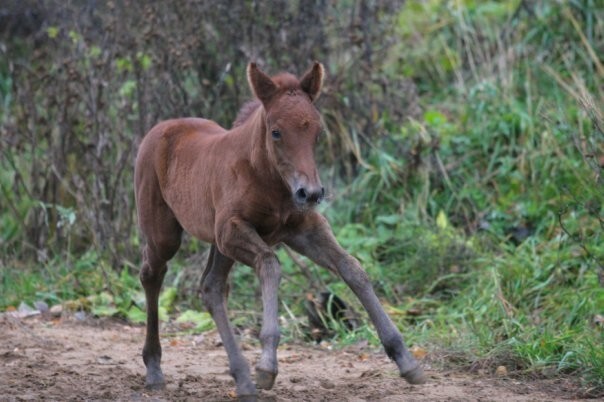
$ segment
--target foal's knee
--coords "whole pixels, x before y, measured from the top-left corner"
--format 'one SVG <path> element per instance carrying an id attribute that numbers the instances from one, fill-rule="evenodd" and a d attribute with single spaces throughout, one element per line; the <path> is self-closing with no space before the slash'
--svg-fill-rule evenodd
<path id="1" fill-rule="evenodd" d="M 215 306 L 223 302 L 224 295 L 223 290 L 217 285 L 212 286 L 212 285 L 207 283 L 203 283 L 201 287 L 200 295 L 203 303 L 210 314 L 214 313 Z"/>
<path id="2" fill-rule="evenodd" d="M 144 261 L 140 271 L 139 276 L 140 281 L 143 286 L 150 286 L 159 284 L 160 286 L 167 269 L 165 262 L 157 265 L 153 265 L 148 261 Z"/>
<path id="3" fill-rule="evenodd" d="M 217 306 L 223 303 L 227 295 L 229 286 L 224 277 L 217 275 L 212 271 L 208 275 L 203 277 L 199 292 L 202 301 L 210 314 L 212 314 Z M 212 270 L 212 266 L 205 269 Z"/>

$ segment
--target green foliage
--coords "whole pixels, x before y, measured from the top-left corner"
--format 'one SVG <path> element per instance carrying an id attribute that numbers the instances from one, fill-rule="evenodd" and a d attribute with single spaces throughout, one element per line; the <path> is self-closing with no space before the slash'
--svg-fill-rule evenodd
<path id="1" fill-rule="evenodd" d="M 374 287 L 390 300 L 398 304 L 404 301 L 405 295 L 413 295 L 414 299 L 426 296 L 448 298 L 457 293 L 464 282 L 475 256 L 472 245 L 460 238 L 459 234 L 448 228 L 427 228 L 423 225 L 412 224 L 398 216 L 376 216 L 375 226 L 371 228 L 358 224 L 345 225 L 336 235 L 345 249 L 357 257 L 374 280 Z"/>
<path id="2" fill-rule="evenodd" d="M 336 184 L 330 207 L 325 209 L 340 243 L 363 264 L 388 312 L 404 333 L 407 343 L 452 349 L 464 357 L 462 362 L 489 368 L 504 364 L 510 369 L 539 374 L 555 372 L 579 374 L 592 389 L 604 389 L 604 265 L 602 168 L 604 164 L 604 73 L 600 49 L 604 48 L 604 8 L 596 1 L 407 1 L 403 8 L 373 9 L 372 17 L 391 13 L 393 26 L 375 28 L 376 39 L 355 31 L 346 37 L 361 37 L 360 45 L 344 45 L 338 31 L 322 25 L 316 32 L 331 52 L 321 48 L 332 76 L 321 99 L 327 134 L 318 159 L 332 167 L 329 177 Z M 5 62 L 0 63 L 0 119 L 4 132 L 14 125 L 28 130 L 33 142 L 6 136 L 19 147 L 0 149 L 0 309 L 42 299 L 52 304 L 71 301 L 98 316 L 121 316 L 135 322 L 144 322 L 144 298 L 128 251 L 140 242 L 132 224 L 133 212 L 129 166 L 133 139 L 147 123 L 148 115 L 204 112 L 224 122 L 234 111 L 223 105 L 239 104 L 245 60 L 230 66 L 235 56 L 214 50 L 212 35 L 231 37 L 221 26 L 197 36 L 198 22 L 183 27 L 182 47 L 167 40 L 173 51 L 169 55 L 138 37 L 126 51 L 103 48 L 93 35 L 54 23 L 45 28 L 49 48 L 64 56 L 66 68 L 51 64 L 47 72 L 69 90 L 66 94 L 34 90 L 29 87 L 56 88 L 58 84 L 36 81 L 39 73 L 13 72 Z M 361 312 L 353 294 L 332 274 L 303 259 L 293 260 L 285 247 L 276 251 L 283 266 L 282 303 L 284 339 L 306 337 L 304 304 L 309 293 L 330 290 Z M 184 300 L 176 290 L 183 262 L 176 260 L 160 301 L 161 319 L 172 317 L 194 332 L 213 327 L 199 300 Z M 258 282 L 252 269 L 236 267 L 231 277 L 230 305 L 236 326 L 259 326 L 261 321 Z M 337 344 L 350 344 L 366 338 L 375 346 L 379 340 L 367 324 L 350 333 L 340 323 L 331 322 Z M 294 56 L 271 44 L 267 64 L 282 67 L 298 63 Z M 203 245 L 191 240 L 180 249 L 189 254 L 202 252 Z M 61 180 L 45 180 L 47 172 L 61 168 Z M 416 112 L 400 94 L 415 93 Z M 97 110 L 101 125 L 88 122 L 91 111 Z M 15 45 L 12 55 L 21 59 L 27 51 Z M 164 40 L 181 32 L 152 32 Z M 98 155 L 90 143 L 110 144 Z M 75 121 L 45 128 L 68 115 Z M 90 81 L 99 95 L 90 101 Z M 57 147 L 60 138 L 69 138 L 64 148 Z M 59 165 L 53 155 L 66 155 Z M 159 98 L 158 106 L 143 100 Z M 191 39 L 204 37 L 203 46 Z M 304 46 L 288 46 L 304 53 Z M 158 90 L 169 87 L 169 97 Z M 100 253 L 108 243 L 111 253 Z"/>
<path id="3" fill-rule="evenodd" d="M 414 78 L 422 91 L 426 108 L 421 121 L 413 120 L 375 142 L 365 157 L 361 172 L 348 190 L 354 197 L 341 197 L 327 212 L 338 228 L 337 237 L 365 266 L 378 292 L 391 306 L 388 310 L 412 342 L 434 343 L 463 351 L 470 363 L 494 367 L 501 364 L 524 371 L 578 373 L 601 390 L 604 365 L 601 350 L 604 334 L 600 318 L 604 309 L 604 256 L 601 244 L 603 192 L 600 185 L 601 166 L 593 160 L 603 154 L 602 110 L 604 70 L 594 72 L 599 62 L 590 55 L 603 42 L 604 26 L 587 24 L 604 10 L 586 3 L 542 4 L 530 10 L 518 8 L 520 2 L 456 2 L 455 8 L 444 2 L 411 2 L 400 15 L 401 36 L 421 42 L 406 49 L 400 72 Z M 538 54 L 561 71 L 548 70 L 532 59 Z M 351 295 L 330 280 L 327 286 L 353 300 Z M 518 53 L 517 59 L 499 59 L 505 50 Z M 522 13 L 533 13 L 537 24 L 528 24 Z M 581 13 L 585 26 L 576 20 L 575 13 Z M 489 45 L 500 50 L 491 54 Z M 471 46 L 460 46 L 460 39 Z"/>
<path id="4" fill-rule="evenodd" d="M 188 323 L 192 325 L 191 331 L 196 333 L 200 332 L 204 332 L 214 328 L 215 326 L 212 318 L 210 314 L 206 312 L 202 312 L 191 310 L 185 310 L 176 320 L 176 322 L 183 323 Z"/>

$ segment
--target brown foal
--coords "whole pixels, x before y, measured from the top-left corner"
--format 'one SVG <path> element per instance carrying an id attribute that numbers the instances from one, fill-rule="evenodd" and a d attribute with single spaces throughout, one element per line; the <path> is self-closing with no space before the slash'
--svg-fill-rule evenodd
<path id="1" fill-rule="evenodd" d="M 323 200 L 324 193 L 314 159 L 314 149 L 322 130 L 320 116 L 313 103 L 319 95 L 324 77 L 324 67 L 316 61 L 300 80 L 287 73 L 270 78 L 252 62 L 247 69 L 248 82 L 257 100 L 244 107 L 231 130 L 226 130 L 213 121 L 197 118 L 176 119 L 159 123 L 146 135 L 139 148 L 135 170 L 135 186 L 139 225 L 146 239 L 140 276 L 147 300 L 147 328 L 142 357 L 147 368 L 146 387 L 161 388 L 166 383 L 160 366 L 161 352 L 158 329 L 158 297 L 166 269 L 166 264 L 179 249 L 183 229 L 212 246 L 201 284 L 202 298 L 215 322 L 228 355 L 230 372 L 234 378 L 240 400 L 256 400 L 257 388 L 272 389 L 278 370 L 276 352 L 280 337 L 278 322 L 278 290 L 282 269 L 272 247 L 281 243 L 337 274 L 348 284 L 368 312 L 388 356 L 396 362 L 401 376 L 411 383 L 422 383 L 426 380 L 422 369 L 406 348 L 401 335 L 381 306 L 367 275 L 357 260 L 344 251 L 334 237 L 326 219 L 312 208 Z M 252 267 L 258 275 L 262 293 L 263 317 L 260 335 L 262 351 L 256 367 L 255 384 L 227 317 L 226 302 L 227 278 L 235 260 Z"/>

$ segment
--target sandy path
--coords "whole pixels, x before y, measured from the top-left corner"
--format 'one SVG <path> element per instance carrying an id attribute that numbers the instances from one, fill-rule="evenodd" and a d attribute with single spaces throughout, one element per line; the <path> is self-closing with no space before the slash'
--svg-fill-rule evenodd
<path id="1" fill-rule="evenodd" d="M 140 355 L 145 329 L 112 322 L 95 320 L 76 322 L 72 320 L 49 321 L 36 318 L 18 319 L 4 315 L 0 320 L 0 400 L 152 400 L 157 401 L 170 400 L 234 401 L 234 384 L 228 373 L 226 355 L 214 332 L 202 336 L 186 335 L 163 336 L 163 366 L 169 386 L 163 391 L 147 392 L 143 387 L 144 367 Z M 483 378 L 428 369 L 429 383 L 422 386 L 411 386 L 398 377 L 393 364 L 383 355 L 353 349 L 332 351 L 310 345 L 282 345 L 279 351 L 280 373 L 273 390 L 260 392 L 260 400 L 269 401 L 505 401 L 553 401 L 573 399 L 577 394 L 566 380 L 524 381 L 508 378 Z M 253 362 L 258 356 L 257 347 L 244 344 L 245 355 Z"/>

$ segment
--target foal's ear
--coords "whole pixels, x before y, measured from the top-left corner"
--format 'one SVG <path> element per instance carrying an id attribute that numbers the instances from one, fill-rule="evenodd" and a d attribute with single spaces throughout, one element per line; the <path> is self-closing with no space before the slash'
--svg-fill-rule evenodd
<path id="1" fill-rule="evenodd" d="M 250 87 L 255 96 L 265 105 L 277 91 L 277 87 L 270 77 L 260 70 L 254 62 L 250 62 L 247 68 L 247 76 Z"/>
<path id="2" fill-rule="evenodd" d="M 322 64 L 316 61 L 315 61 L 313 65 L 304 75 L 301 79 L 300 84 L 301 88 L 308 94 L 313 102 L 318 98 L 322 87 L 324 75 L 324 68 Z"/>

